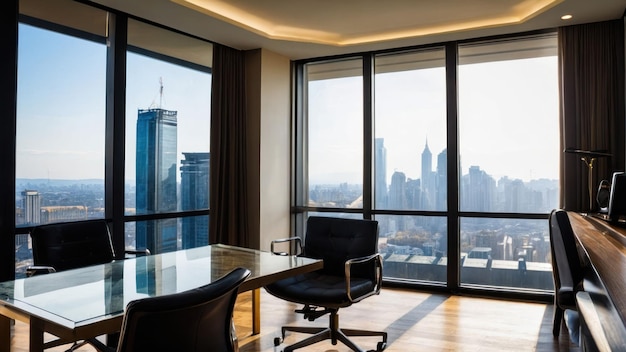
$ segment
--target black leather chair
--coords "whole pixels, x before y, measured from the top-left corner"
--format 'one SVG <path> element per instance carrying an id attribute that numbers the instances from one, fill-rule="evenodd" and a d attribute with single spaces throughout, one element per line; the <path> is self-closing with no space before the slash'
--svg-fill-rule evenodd
<path id="1" fill-rule="evenodd" d="M 351 341 L 347 336 L 381 336 L 383 340 L 377 343 L 377 352 L 386 348 L 387 332 L 381 332 L 346 329 L 339 329 L 338 310 L 351 305 L 373 295 L 379 294 L 382 282 L 382 258 L 378 252 L 378 222 L 370 220 L 359 220 L 312 216 L 308 218 L 306 235 L 301 255 L 324 260 L 324 268 L 316 271 L 281 280 L 264 287 L 270 294 L 288 301 L 304 304 L 304 308 L 295 312 L 304 313 L 304 318 L 312 321 L 326 314 L 330 314 L 328 327 L 282 327 L 282 338 L 276 338 L 275 345 L 281 344 L 287 331 L 314 334 L 304 340 L 285 347 L 283 351 L 288 352 L 329 338 L 334 346 L 339 341 L 355 351 L 364 351 Z M 275 252 L 275 243 L 294 241 L 300 243 L 299 237 L 273 241 L 271 250 Z"/>
<path id="2" fill-rule="evenodd" d="M 243 268 L 237 268 L 213 283 L 194 289 L 179 293 L 156 297 L 149 297 L 128 303 L 123 320 L 117 352 L 144 352 L 174 351 L 197 352 L 201 351 L 224 352 L 231 352 L 236 351 L 236 339 L 232 323 L 232 316 L 239 286 L 250 274 L 250 270 Z"/>
<path id="3" fill-rule="evenodd" d="M 34 274 L 60 271 L 111 262 L 115 257 L 108 225 L 105 220 L 82 221 L 39 225 L 33 228 L 30 233 L 32 242 L 33 258 L 34 265 L 28 268 L 28 274 L 32 276 Z M 126 254 L 143 255 L 150 254 L 146 249 L 136 251 L 126 251 Z"/>
<path id="4" fill-rule="evenodd" d="M 562 322 L 564 318 L 564 313 L 567 309 L 573 312 L 577 312 L 576 298 L 576 293 L 583 290 L 582 284 L 583 280 L 583 268 L 577 248 L 575 237 L 566 211 L 560 209 L 556 209 L 551 212 L 549 223 L 549 227 L 554 284 L 555 290 L 554 298 L 553 335 L 559 337 Z M 571 329 L 577 330 L 577 327 L 568 327 Z M 577 335 L 577 331 L 572 332 Z"/>
<path id="5" fill-rule="evenodd" d="M 108 223 L 103 219 L 60 223 L 45 224 L 34 227 L 30 232 L 33 254 L 33 265 L 27 268 L 27 275 L 30 276 L 61 271 L 111 262 L 115 259 Z M 98 348 L 98 341 L 91 339 L 85 341 L 77 342 L 67 351 L 72 351 L 88 343 Z M 143 255 L 150 254 L 146 249 L 136 251 L 126 251 L 126 254 Z"/>

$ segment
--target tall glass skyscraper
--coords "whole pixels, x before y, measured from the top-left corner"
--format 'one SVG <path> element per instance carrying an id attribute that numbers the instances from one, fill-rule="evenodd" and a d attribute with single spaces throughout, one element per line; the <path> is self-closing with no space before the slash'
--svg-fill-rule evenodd
<path id="1" fill-rule="evenodd" d="M 421 194 L 422 198 L 421 202 L 423 210 L 434 210 L 434 193 L 436 185 L 434 184 L 432 168 L 432 154 L 430 150 L 428 145 L 428 141 L 426 141 L 424 149 L 421 156 Z"/>
<path id="2" fill-rule="evenodd" d="M 172 212 L 177 210 L 177 191 L 176 172 L 177 144 L 177 112 L 156 108 L 138 111 L 136 147 L 136 210 L 138 214 Z M 136 248 L 147 248 L 153 253 L 159 253 L 178 250 L 177 231 L 177 219 L 163 219 L 150 221 L 137 221 L 136 226 Z"/>
<path id="3" fill-rule="evenodd" d="M 185 158 L 181 162 L 181 210 L 188 210 L 209 209 L 209 171 L 210 153 L 206 152 L 182 152 Z M 191 248 L 208 245 L 208 230 L 209 232 L 208 216 L 194 216 L 182 218 L 182 249 Z"/>

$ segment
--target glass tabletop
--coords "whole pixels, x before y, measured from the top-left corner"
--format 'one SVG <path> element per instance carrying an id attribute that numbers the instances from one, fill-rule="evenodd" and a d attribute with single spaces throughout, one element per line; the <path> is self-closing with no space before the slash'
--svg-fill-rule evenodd
<path id="1" fill-rule="evenodd" d="M 22 311 L 70 328 L 122 315 L 127 304 L 131 301 L 147 297 L 165 295 L 184 291 L 210 283 L 221 277 L 236 267 L 246 267 L 252 272 L 249 281 L 259 280 L 255 285 L 249 285 L 245 289 L 258 288 L 263 284 L 262 279 L 275 276 L 275 280 L 290 270 L 319 262 L 312 259 L 274 255 L 267 252 L 222 245 L 211 245 L 203 247 L 117 261 L 110 263 L 0 283 L 0 304 L 10 305 Z"/>

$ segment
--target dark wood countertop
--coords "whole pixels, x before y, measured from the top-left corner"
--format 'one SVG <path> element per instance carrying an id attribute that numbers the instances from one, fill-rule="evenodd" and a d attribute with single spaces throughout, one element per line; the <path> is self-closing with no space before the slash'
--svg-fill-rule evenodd
<path id="1" fill-rule="evenodd" d="M 579 241 L 583 250 L 588 258 L 605 288 L 609 297 L 615 306 L 623 322 L 626 322 L 626 228 L 616 226 L 612 226 L 607 222 L 592 216 L 587 216 L 572 212 L 568 212 L 571 224 L 575 234 Z"/>
<path id="2" fill-rule="evenodd" d="M 579 243 L 581 257 L 585 263 L 585 276 L 583 286 L 585 292 L 576 296 L 583 324 L 583 334 L 587 333 L 591 335 L 595 345 L 591 350 L 608 351 L 621 351 L 626 350 L 626 228 L 619 226 L 614 226 L 607 222 L 594 216 L 568 212 L 573 231 Z"/>

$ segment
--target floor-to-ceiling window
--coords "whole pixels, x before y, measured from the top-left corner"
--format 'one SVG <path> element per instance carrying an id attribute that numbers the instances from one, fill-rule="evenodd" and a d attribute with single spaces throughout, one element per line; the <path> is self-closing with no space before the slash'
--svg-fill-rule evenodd
<path id="1" fill-rule="evenodd" d="M 17 113 L 16 120 L 16 177 L 15 200 L 17 226 L 31 226 L 53 222 L 72 221 L 104 217 L 105 130 L 106 12 L 75 2 L 60 2 L 20 1 L 21 20 L 19 25 Z M 16 238 L 16 271 L 22 273 L 32 257 L 27 234 L 18 234 Z M 87 17 L 91 21 L 81 21 Z"/>
<path id="2" fill-rule="evenodd" d="M 445 50 L 442 46 L 428 49 L 380 55 L 375 56 L 374 77 L 374 183 L 373 202 L 375 210 L 386 210 L 391 213 L 374 215 L 379 222 L 380 236 L 380 250 L 385 256 L 384 276 L 394 278 L 446 282 L 446 261 L 441 259 L 447 257 L 447 228 L 446 217 L 420 214 L 414 211 L 447 211 L 447 182 L 446 89 Z"/>
<path id="3" fill-rule="evenodd" d="M 113 241 L 123 242 L 126 248 L 148 248 L 154 253 L 208 244 L 210 115 L 212 44 L 188 35 L 71 0 L 20 0 L 16 134 L 16 276 L 23 276 L 25 267 L 33 261 L 27 231 L 38 224 L 104 218 L 113 223 L 121 218 L 123 231 L 113 232 Z M 110 89 L 116 79 L 124 83 L 123 89 Z M 116 57 L 112 52 L 121 48 L 127 57 Z M 117 188 L 110 186 L 117 183 L 125 186 Z M 106 201 L 114 198 L 125 201 Z M 110 214 L 119 214 L 114 220 Z"/>
<path id="4" fill-rule="evenodd" d="M 104 177 L 105 71 L 106 48 L 105 44 L 21 23 L 19 27 L 18 76 L 17 142 L 16 149 L 16 207 L 18 211 L 16 221 L 18 225 L 31 225 L 50 222 L 103 217 Z"/>
<path id="5" fill-rule="evenodd" d="M 360 60 L 349 59 L 328 63 L 323 62 L 307 65 L 306 69 L 307 85 L 307 105 L 306 109 L 307 135 L 308 205 L 313 207 L 336 208 L 362 208 L 363 181 L 363 89 L 362 64 Z"/>
<path id="6" fill-rule="evenodd" d="M 556 33 L 536 33 L 515 37 L 455 43 L 380 53 L 364 53 L 360 57 L 302 61 L 296 66 L 306 74 L 296 88 L 299 109 L 296 114 L 294 212 L 299 220 L 315 214 L 372 218 L 380 222 L 380 251 L 384 256 L 384 276 L 388 280 L 461 288 L 540 293 L 552 290 L 547 218 L 550 210 L 558 206 L 558 168 L 559 144 Z"/>
<path id="7" fill-rule="evenodd" d="M 534 37 L 460 45 L 458 50 L 459 64 L 458 72 L 459 92 L 459 153 L 462 173 L 460 183 L 460 210 L 468 214 L 460 219 L 461 283 L 466 284 L 545 289 L 552 288 L 548 223 L 542 219 L 534 219 L 518 215 L 494 217 L 490 214 L 545 214 L 558 206 L 559 139 L 558 110 L 558 81 L 555 36 Z"/>

